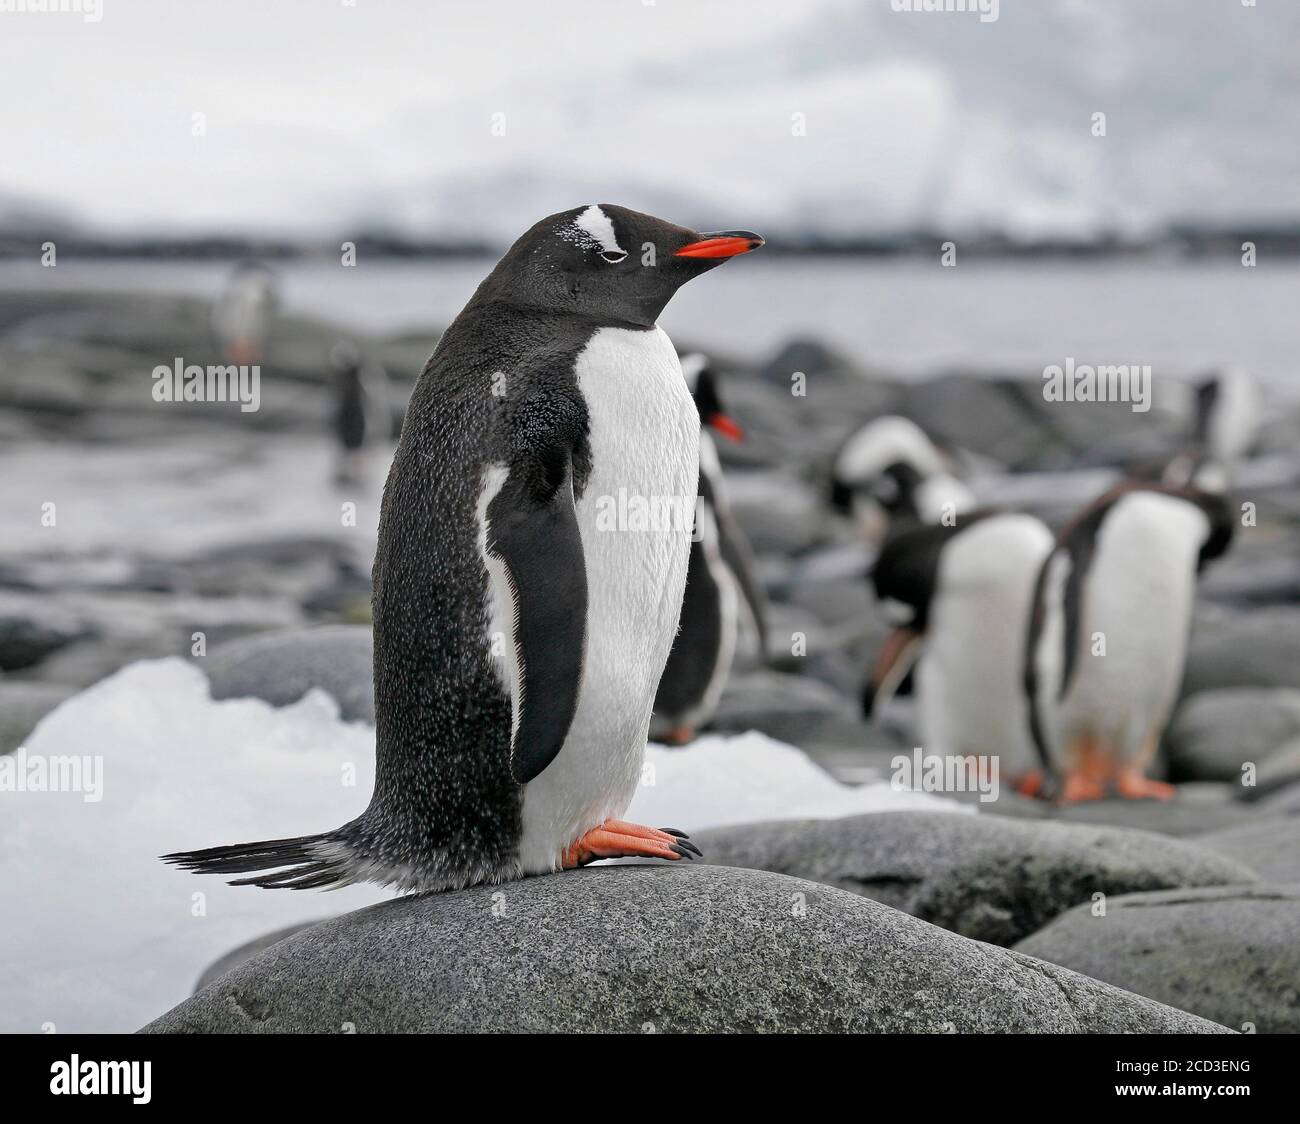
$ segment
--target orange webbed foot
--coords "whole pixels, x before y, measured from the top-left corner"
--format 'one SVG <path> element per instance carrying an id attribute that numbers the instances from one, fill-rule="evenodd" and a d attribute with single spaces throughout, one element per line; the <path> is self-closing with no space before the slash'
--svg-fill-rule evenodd
<path id="1" fill-rule="evenodd" d="M 673 829 L 654 829 L 613 819 L 609 819 L 572 842 L 563 852 L 561 858 L 562 869 L 572 869 L 600 859 L 632 857 L 653 857 L 675 861 L 682 858 L 692 859 L 701 853 L 683 832 Z"/>
<path id="2" fill-rule="evenodd" d="M 1117 774 L 1115 780 L 1116 795 L 1124 799 L 1142 799 L 1171 800 L 1176 793 L 1175 787 L 1167 783 L 1148 778 L 1136 769 L 1122 769 Z"/>
<path id="3" fill-rule="evenodd" d="M 1014 783 L 1014 791 L 1023 796 L 1033 798 L 1040 797 L 1045 794 L 1046 787 L 1046 779 L 1042 771 L 1035 770 L 1026 773 L 1017 778 Z"/>
<path id="4" fill-rule="evenodd" d="M 1056 803 L 1063 804 L 1079 803 L 1104 799 L 1106 793 L 1103 784 L 1092 776 L 1076 771 L 1066 773 L 1062 780 Z"/>

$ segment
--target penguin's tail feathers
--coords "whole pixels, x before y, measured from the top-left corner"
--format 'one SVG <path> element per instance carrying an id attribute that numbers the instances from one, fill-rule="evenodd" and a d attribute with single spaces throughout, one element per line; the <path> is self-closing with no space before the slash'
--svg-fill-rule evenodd
<path id="1" fill-rule="evenodd" d="M 195 873 L 210 874 L 225 874 L 267 871 L 252 877 L 232 880 L 229 885 L 252 885 L 264 888 L 309 889 L 337 888 L 353 881 L 353 865 L 348 847 L 331 832 L 320 835 L 229 845 L 188 852 L 179 852 L 161 856 L 163 861 Z"/>

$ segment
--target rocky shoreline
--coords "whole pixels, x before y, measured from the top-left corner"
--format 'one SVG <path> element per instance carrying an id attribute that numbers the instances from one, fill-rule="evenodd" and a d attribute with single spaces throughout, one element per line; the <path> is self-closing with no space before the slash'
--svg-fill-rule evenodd
<path id="1" fill-rule="evenodd" d="M 628 864 L 364 907 L 320 923 L 268 917 L 261 932 L 236 929 L 198 992 L 149 1022 L 149 1032 L 450 1030 L 1068 1032 L 1300 1031 L 1300 643 L 1300 417 L 1293 403 L 1277 403 L 1236 488 L 1259 516 L 1201 588 L 1181 702 L 1152 771 L 1178 786 L 1171 802 L 1103 801 L 1060 809 L 1002 789 L 994 800 L 944 793 L 976 811 L 903 810 L 719 826 L 695 834 L 708 863 L 685 869 Z M 0 470 L 17 482 L 21 513 L 0 563 L 0 755 L 44 738 L 75 745 L 78 734 L 56 728 L 68 708 L 138 661 L 180 656 L 207 677 L 212 700 L 261 701 L 284 713 L 317 688 L 334 701 L 327 729 L 367 729 L 374 717 L 369 685 L 368 568 L 388 446 L 375 446 L 361 484 L 340 492 L 330 479 L 325 358 L 340 329 L 302 316 L 281 318 L 263 370 L 263 410 L 251 415 L 194 404 L 146 410 L 148 371 L 171 354 L 202 362 L 211 349 L 204 307 L 182 298 L 0 293 Z M 794 746 L 843 783 L 881 782 L 916 740 L 905 699 L 877 726 L 863 723 L 858 698 L 864 669 L 889 627 L 862 580 L 869 557 L 825 501 L 829 454 L 857 423 L 886 411 L 916 418 L 959 459 L 975 492 L 1059 521 L 1109 477 L 1086 453 L 1169 441 L 1181 425 L 1178 388 L 1159 385 L 1149 416 L 1123 409 L 1053 410 L 1031 373 L 946 372 L 919 384 L 860 369 L 814 341 L 794 341 L 757 369 L 716 358 L 744 444 L 722 447 L 734 511 L 757 552 L 757 570 L 771 604 L 769 667 L 745 644 L 712 726 L 719 735 L 758 732 Z M 404 397 L 435 341 L 433 335 L 365 341 Z M 58 863 L 94 860 L 64 837 L 44 876 L 59 879 Z M 22 852 L 11 826 L 0 863 L 47 861 Z M 186 969 L 185 989 L 216 959 L 215 947 Z M 41 504 L 59 503 L 58 528 L 41 526 Z M 792 372 L 806 375 L 807 395 L 791 395 Z M 177 873 L 176 909 L 194 889 Z M 339 520 L 345 503 L 358 507 L 353 526 Z"/>

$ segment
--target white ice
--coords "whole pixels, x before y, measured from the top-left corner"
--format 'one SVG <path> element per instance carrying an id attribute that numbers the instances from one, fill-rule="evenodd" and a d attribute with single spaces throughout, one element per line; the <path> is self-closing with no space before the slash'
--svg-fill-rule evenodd
<path id="1" fill-rule="evenodd" d="M 200 877 L 166 866 L 156 856 L 168 851 L 312 833 L 342 824 L 366 807 L 373 779 L 374 729 L 339 721 L 333 699 L 318 691 L 278 711 L 257 699 L 211 700 L 202 670 L 177 658 L 133 664 L 63 704 L 44 719 L 26 743 L 27 755 L 102 755 L 103 797 L 88 803 L 80 793 L 0 792 L 0 1031 L 131 1032 L 185 998 L 206 966 L 233 948 L 281 927 L 336 915 L 391 896 L 364 885 L 327 893 L 230 888 L 220 877 Z M 648 748 L 646 781 L 626 815 L 633 820 L 688 830 L 761 819 L 838 816 L 876 810 L 916 807 L 960 809 L 936 797 L 892 791 L 886 783 L 856 789 L 839 784 L 793 747 L 753 734 L 703 738 L 686 749 Z"/>

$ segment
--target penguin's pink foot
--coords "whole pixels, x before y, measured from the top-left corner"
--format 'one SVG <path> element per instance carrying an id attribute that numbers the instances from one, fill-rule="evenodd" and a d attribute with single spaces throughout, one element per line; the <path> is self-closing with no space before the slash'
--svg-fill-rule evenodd
<path id="1" fill-rule="evenodd" d="M 666 733 L 664 739 L 666 744 L 676 746 L 682 746 L 694 740 L 695 734 L 693 727 L 686 725 L 682 725 L 673 728 Z"/>
<path id="2" fill-rule="evenodd" d="M 589 831 L 565 848 L 561 858 L 562 869 L 572 869 L 600 859 L 632 857 L 656 857 L 675 861 L 681 858 L 693 858 L 701 853 L 683 832 L 672 829 L 659 830 L 608 818 L 604 823 Z"/>
<path id="3" fill-rule="evenodd" d="M 1057 803 L 1064 804 L 1101 800 L 1106 795 L 1104 786 L 1101 782 L 1084 772 L 1074 771 L 1066 774 L 1062 779 L 1061 787 L 1057 799 Z"/>
<path id="4" fill-rule="evenodd" d="M 1122 799 L 1144 799 L 1167 800 L 1172 799 L 1176 793 L 1175 786 L 1145 777 L 1140 770 L 1133 768 L 1123 768 L 1117 772 L 1115 779 L 1115 792 Z"/>
<path id="5" fill-rule="evenodd" d="M 1024 774 L 1017 778 L 1014 784 L 1014 790 L 1020 795 L 1033 798 L 1043 795 L 1045 784 L 1045 777 L 1041 771 L 1036 770 Z"/>

